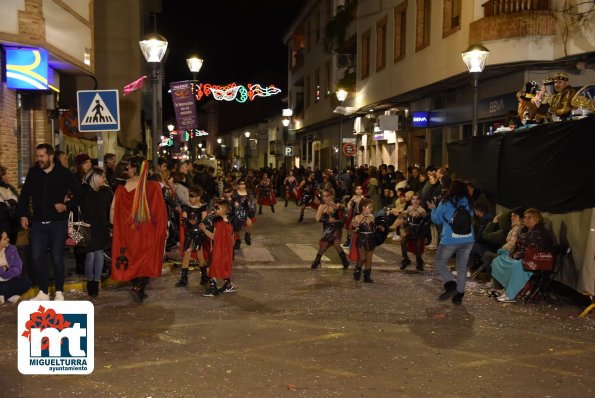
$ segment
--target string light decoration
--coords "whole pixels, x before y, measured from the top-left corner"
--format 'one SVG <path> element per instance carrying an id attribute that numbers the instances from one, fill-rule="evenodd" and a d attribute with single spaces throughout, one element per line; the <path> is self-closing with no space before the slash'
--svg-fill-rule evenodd
<path id="1" fill-rule="evenodd" d="M 259 84 L 254 84 L 248 83 L 247 86 L 239 85 L 235 82 L 224 86 L 199 83 L 192 86 L 197 100 L 199 101 L 204 97 L 212 96 L 215 100 L 222 101 L 226 101 L 230 102 L 234 100 L 238 102 L 243 103 L 249 100 L 253 102 L 256 97 L 267 97 L 278 94 L 282 90 L 272 85 L 265 87 Z"/>

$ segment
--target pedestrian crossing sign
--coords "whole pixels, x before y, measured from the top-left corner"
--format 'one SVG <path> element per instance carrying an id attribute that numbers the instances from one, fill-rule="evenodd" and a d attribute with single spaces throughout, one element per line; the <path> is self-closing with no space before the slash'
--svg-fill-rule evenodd
<path id="1" fill-rule="evenodd" d="M 84 132 L 116 131 L 120 131 L 119 108 L 119 99 L 118 90 L 82 90 L 77 92 L 78 124 L 79 131 Z"/>

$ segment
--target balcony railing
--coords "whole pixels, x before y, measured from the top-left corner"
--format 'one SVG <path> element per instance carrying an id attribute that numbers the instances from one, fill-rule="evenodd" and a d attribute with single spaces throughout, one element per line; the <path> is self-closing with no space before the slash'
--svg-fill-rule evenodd
<path id="1" fill-rule="evenodd" d="M 549 10 L 550 4 L 550 0 L 491 0 L 481 5 L 484 7 L 484 17 L 488 17 L 506 14 L 512 14 L 526 11 L 545 10 Z"/>

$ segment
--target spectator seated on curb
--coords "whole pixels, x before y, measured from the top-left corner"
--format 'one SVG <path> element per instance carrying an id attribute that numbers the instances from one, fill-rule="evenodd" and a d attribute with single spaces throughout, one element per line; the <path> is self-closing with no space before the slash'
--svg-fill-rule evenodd
<path id="1" fill-rule="evenodd" d="M 18 253 L 16 246 L 10 244 L 8 234 L 6 230 L 0 230 L 0 305 L 4 304 L 5 300 L 15 305 L 20 300 L 20 296 L 31 287 L 31 282 L 29 278 L 22 274 L 22 261 Z"/>
<path id="2" fill-rule="evenodd" d="M 503 249 L 509 252 L 513 249 L 520 226 L 522 226 L 522 218 L 525 209 L 519 207 L 499 214 L 494 217 L 494 218 L 485 228 L 482 233 L 482 240 L 491 246 L 491 250 L 485 251 L 482 255 L 481 266 L 491 276 L 491 264 L 494 258 L 498 256 L 498 250 Z"/>
<path id="3" fill-rule="evenodd" d="M 473 225 L 475 240 L 467 264 L 467 277 L 471 277 L 470 271 L 474 268 L 481 266 L 481 258 L 483 253 L 491 249 L 496 249 L 490 244 L 482 239 L 482 235 L 485 228 L 494 218 L 493 213 L 489 212 L 487 205 L 483 202 L 478 201 L 474 203 L 475 216 L 473 218 Z M 453 271 L 453 275 L 456 275 L 456 271 Z"/>
<path id="4" fill-rule="evenodd" d="M 553 240 L 550 232 L 545 228 L 543 216 L 539 210 L 531 208 L 524 211 L 523 225 L 518 232 L 516 241 L 512 251 L 500 250 L 497 257 L 492 261 L 492 276 L 500 283 L 504 286 L 504 293 L 496 299 L 500 302 L 515 302 L 517 294 L 521 291 L 532 275 L 532 272 L 525 271 L 523 268 L 523 261 L 526 249 L 532 244 L 539 251 L 547 251 L 552 249 L 553 245 Z"/>

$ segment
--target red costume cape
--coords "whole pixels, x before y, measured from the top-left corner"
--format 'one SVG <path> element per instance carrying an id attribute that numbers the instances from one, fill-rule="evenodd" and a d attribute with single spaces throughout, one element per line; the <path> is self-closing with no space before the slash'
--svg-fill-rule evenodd
<path id="1" fill-rule="evenodd" d="M 151 216 L 151 220 L 139 225 L 134 226 L 131 220 L 131 210 L 136 189 L 128 193 L 124 186 L 118 186 L 115 193 L 114 219 L 113 228 L 112 265 L 111 278 L 120 281 L 127 281 L 139 277 L 157 277 L 161 276 L 165 244 L 167 224 L 167 214 L 160 184 L 154 181 L 147 181 L 146 188 L 146 194 Z"/>
<path id="2" fill-rule="evenodd" d="M 359 255 L 357 243 L 358 234 L 356 230 L 354 230 L 351 237 L 350 244 L 350 248 L 349 252 L 348 257 L 351 261 L 358 261 L 359 259 Z"/>
<path id="3" fill-rule="evenodd" d="M 212 244 L 211 263 L 209 269 L 209 277 L 214 278 L 227 279 L 231 277 L 233 257 L 233 248 L 234 244 L 233 229 L 230 223 L 221 220 L 214 223 L 215 230 L 214 234 L 215 234 Z"/>

